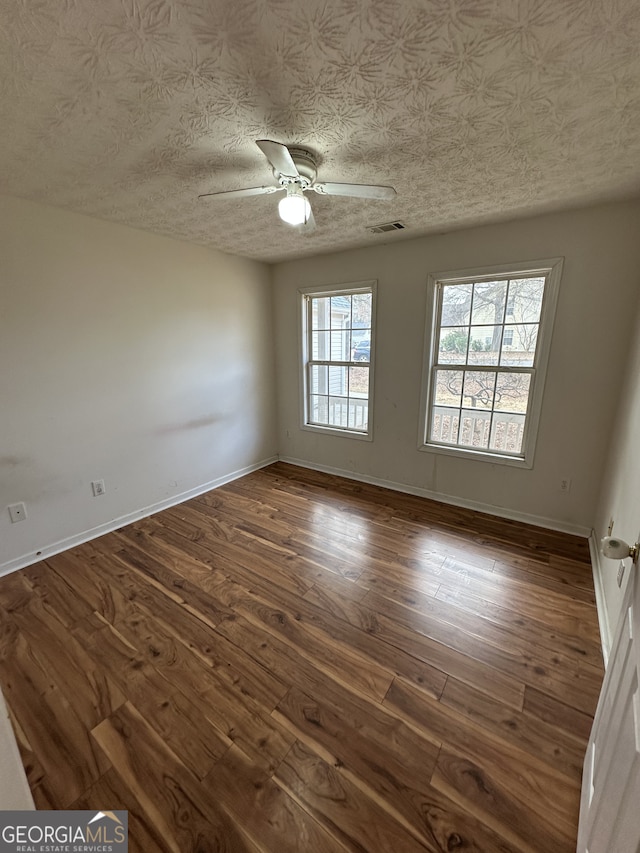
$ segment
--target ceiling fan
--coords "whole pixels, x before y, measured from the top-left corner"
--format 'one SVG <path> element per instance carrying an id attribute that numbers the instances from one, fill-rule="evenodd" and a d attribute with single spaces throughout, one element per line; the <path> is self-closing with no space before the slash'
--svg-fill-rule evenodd
<path id="1" fill-rule="evenodd" d="M 280 218 L 289 225 L 302 226 L 309 230 L 315 226 L 311 205 L 304 194 L 311 190 L 321 195 L 332 195 L 371 199 L 390 200 L 396 195 L 395 189 L 389 186 L 367 185 L 316 181 L 317 173 L 316 159 L 310 151 L 297 147 L 288 147 L 272 140 L 257 140 L 257 144 L 271 165 L 278 186 L 271 185 L 219 192 L 200 194 L 199 198 L 221 197 L 238 198 L 286 191 L 285 197 L 280 200 L 278 207 Z"/>

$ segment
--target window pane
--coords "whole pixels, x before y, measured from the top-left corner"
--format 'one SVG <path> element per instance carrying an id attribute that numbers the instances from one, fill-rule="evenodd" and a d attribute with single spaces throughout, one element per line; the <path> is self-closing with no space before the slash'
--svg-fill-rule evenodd
<path id="1" fill-rule="evenodd" d="M 536 349 L 539 325 L 534 324 L 505 325 L 504 332 L 501 359 L 500 364 L 507 366 L 514 366 L 527 367 L 533 365 Z"/>
<path id="2" fill-rule="evenodd" d="M 468 364 L 489 365 L 497 365 L 499 360 L 502 330 L 502 326 L 472 326 L 470 330 L 470 338 Z"/>
<path id="3" fill-rule="evenodd" d="M 508 306 L 506 321 L 510 323 L 524 323 L 539 322 L 541 311 L 544 288 L 544 277 L 513 280 L 509 282 Z"/>
<path id="4" fill-rule="evenodd" d="M 328 369 L 329 381 L 329 394 L 340 396 L 347 396 L 348 392 L 347 377 L 347 368 L 345 367 L 330 366 Z"/>
<path id="5" fill-rule="evenodd" d="M 524 434 L 525 414 L 508 414 L 495 412 L 493 418 L 489 449 L 511 454 L 521 454 L 522 448 Z"/>
<path id="6" fill-rule="evenodd" d="M 328 393 L 328 369 L 326 366 L 318 365 L 312 365 L 310 371 L 310 388 L 312 394 L 324 394 Z"/>
<path id="7" fill-rule="evenodd" d="M 473 308 L 471 320 L 471 324 L 499 324 L 503 323 L 507 288 L 507 281 L 499 282 L 483 282 L 474 284 L 473 303 Z"/>
<path id="8" fill-rule="evenodd" d="M 439 350 L 438 359 L 440 364 L 462 364 L 466 363 L 469 332 L 468 327 L 456 327 L 452 328 L 445 328 L 440 330 Z"/>
<path id="9" fill-rule="evenodd" d="M 448 285 L 443 287 L 442 292 L 442 305 L 441 326 L 464 326 L 469 324 L 473 285 L 469 284 L 463 285 Z"/>
<path id="10" fill-rule="evenodd" d="M 435 404 L 438 406 L 451 406 L 458 407 L 461 405 L 461 401 L 463 378 L 463 371 L 458 371 L 436 370 L 436 383 Z"/>
<path id="11" fill-rule="evenodd" d="M 459 417 L 460 413 L 458 409 L 448 408 L 442 408 L 435 406 L 433 412 L 433 416 L 430 435 L 430 440 L 450 444 L 458 444 L 458 439 Z"/>
<path id="12" fill-rule="evenodd" d="M 328 297 L 312 298 L 312 330 L 325 330 L 330 328 L 329 322 L 330 314 L 329 307 L 330 301 Z"/>
<path id="13" fill-rule="evenodd" d="M 495 409 L 504 412 L 518 412 L 525 413 L 527 409 L 531 379 L 531 375 L 527 373 L 498 374 L 495 392 Z"/>
<path id="14" fill-rule="evenodd" d="M 458 444 L 464 446 L 482 449 L 488 449 L 491 418 L 491 412 L 474 409 L 463 409 L 460 416 L 461 420 L 459 432 Z"/>
<path id="15" fill-rule="evenodd" d="M 349 367 L 349 395 L 352 397 L 361 397 L 368 398 L 369 390 L 369 366 Z"/>
<path id="16" fill-rule="evenodd" d="M 372 293 L 366 293 L 364 294 L 353 294 L 352 299 L 352 327 L 355 329 L 365 329 L 369 330 L 371 328 L 372 310 Z"/>
<path id="17" fill-rule="evenodd" d="M 329 360 L 329 332 L 321 331 L 319 332 L 312 332 L 311 360 Z"/>
<path id="18" fill-rule="evenodd" d="M 348 423 L 348 428 L 364 431 L 368 428 L 368 399 L 355 399 L 352 397 L 349 404 Z"/>
<path id="19" fill-rule="evenodd" d="M 329 424 L 333 426 L 344 427 L 348 427 L 348 401 L 346 397 L 335 397 L 331 396 L 329 399 Z"/>
<path id="20" fill-rule="evenodd" d="M 496 382 L 496 374 L 493 372 L 476 372 L 466 371 L 464 377 L 463 398 L 466 405 L 473 409 L 478 408 L 484 410 L 492 408 L 494 397 L 494 390 Z"/>
<path id="21" fill-rule="evenodd" d="M 369 337 L 360 337 L 353 345 L 350 353 L 352 361 L 363 362 L 370 362 L 370 348 L 371 342 Z"/>
<path id="22" fill-rule="evenodd" d="M 330 360 L 335 361 L 348 361 L 350 354 L 350 333 L 348 329 L 347 331 L 332 331 L 330 335 L 331 343 L 331 349 Z"/>
<path id="23" fill-rule="evenodd" d="M 351 324 L 351 295 L 331 296 L 330 301 L 331 306 L 330 313 L 330 322 L 332 330 L 340 330 L 349 328 Z"/>
<path id="24" fill-rule="evenodd" d="M 312 423 L 323 424 L 328 424 L 328 399 L 326 396 L 310 395 L 310 409 L 309 418 Z"/>

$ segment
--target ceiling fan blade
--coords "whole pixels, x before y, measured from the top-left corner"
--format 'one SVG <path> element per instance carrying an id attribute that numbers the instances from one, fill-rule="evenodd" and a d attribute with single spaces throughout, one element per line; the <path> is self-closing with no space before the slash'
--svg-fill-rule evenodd
<path id="1" fill-rule="evenodd" d="M 227 198 L 238 198 L 264 194 L 274 193 L 280 191 L 283 187 L 267 186 L 262 186 L 258 187 L 241 189 L 201 194 L 197 197 L 200 199 L 216 196 L 224 196 Z"/>
<path id="2" fill-rule="evenodd" d="M 305 234 L 310 234 L 314 232 L 316 228 L 316 222 L 314 217 L 313 210 L 310 210 L 310 213 L 306 223 L 300 226 L 300 230 Z"/>
<path id="3" fill-rule="evenodd" d="M 300 176 L 296 166 L 287 147 L 280 143 L 268 140 L 257 140 L 256 143 L 259 147 L 275 171 L 279 174 L 288 177 L 295 178 Z"/>
<path id="4" fill-rule="evenodd" d="M 314 184 L 312 189 L 319 194 L 334 195 L 353 197 L 385 200 L 392 199 L 396 194 L 395 188 L 388 186 L 366 185 L 343 183 L 324 182 Z"/>

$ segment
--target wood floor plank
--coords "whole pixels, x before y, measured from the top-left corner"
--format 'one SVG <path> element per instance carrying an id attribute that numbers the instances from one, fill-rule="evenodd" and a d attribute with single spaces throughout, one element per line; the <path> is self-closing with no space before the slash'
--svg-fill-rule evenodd
<path id="1" fill-rule="evenodd" d="M 440 735 L 443 745 L 432 780 L 432 785 L 512 843 L 522 844 L 524 850 L 550 850 L 568 850 L 567 842 L 574 837 L 579 801 L 579 783 L 566 777 L 555 765 L 550 765 L 538 755 L 504 740 L 489 729 L 479 730 L 477 722 L 438 703 L 429 703 L 428 709 L 415 695 L 413 688 L 395 681 L 384 702 L 411 723 Z M 517 816 L 520 812 L 524 814 L 515 837 L 507 815 Z M 543 824 L 551 826 L 548 847 Z"/>
<path id="2" fill-rule="evenodd" d="M 575 840 L 571 831 L 565 833 L 562 826 L 556 824 L 552 815 L 534 812 L 529 802 L 520 800 L 509 783 L 500 773 L 479 765 L 458 752 L 442 749 L 432 781 L 432 784 L 468 810 L 525 853 L 538 853 L 543 850 L 547 853 L 575 853 Z M 570 815 L 577 822 L 577 799 L 576 806 Z"/>
<path id="3" fill-rule="evenodd" d="M 93 730 L 92 735 L 111 761 L 115 770 L 136 798 L 172 853 L 182 853 L 186 850 L 208 853 L 237 852 L 252 847 L 238 825 L 229 819 L 216 802 L 189 772 L 179 759 L 145 721 L 134 706 L 127 703 Z"/>
<path id="4" fill-rule="evenodd" d="M 371 590 L 375 590 L 385 597 L 397 601 L 402 601 L 415 595 L 436 596 L 441 586 L 440 578 L 431 576 L 428 569 L 423 565 L 420 569 L 407 571 L 402 574 L 392 570 L 381 573 L 377 570 L 365 570 L 356 581 L 356 586 L 363 589 L 363 595 Z"/>
<path id="5" fill-rule="evenodd" d="M 216 630 L 240 648 L 255 661 L 260 663 L 271 671 L 277 673 L 283 678 L 287 677 L 291 683 L 313 695 L 321 695 L 329 697 L 334 709 L 341 709 L 346 713 L 346 709 L 351 708 L 354 702 L 363 704 L 370 709 L 377 707 L 371 703 L 370 698 L 359 690 L 357 685 L 344 680 L 336 680 L 312 663 L 293 646 L 271 633 L 263 627 L 238 616 L 234 619 L 223 622 Z"/>
<path id="6" fill-rule="evenodd" d="M 117 666 L 112 674 L 128 697 L 196 774 L 203 777 L 227 746 L 236 743 L 260 766 L 274 768 L 294 740 L 271 719 L 268 713 L 289 687 L 247 658 L 239 661 L 238 651 L 224 637 L 208 633 L 204 646 L 197 644 L 199 654 L 193 654 L 195 627 L 179 617 L 171 628 L 163 621 L 157 623 L 149 612 L 137 608 L 126 620 L 104 627 L 97 638 L 86 637 L 87 647 L 99 658 L 107 647 L 107 657 L 114 657 L 113 649 L 117 648 Z M 180 643 L 175 629 L 184 631 L 189 643 Z M 230 664 L 235 657 L 238 669 Z M 189 743 L 183 743 L 185 738 L 192 738 Z"/>
<path id="7" fill-rule="evenodd" d="M 375 714 L 353 701 L 334 702 L 330 693 L 313 698 L 293 687 L 273 713 L 293 727 L 298 739 L 373 800 L 376 808 L 386 810 L 430 850 L 464 849 L 470 853 L 512 850 L 506 842 L 460 811 L 429 784 L 441 747 L 419 738 L 397 718 L 380 709 Z"/>
<path id="8" fill-rule="evenodd" d="M 124 548 L 116 554 L 117 558 L 144 575 L 160 590 L 165 591 L 170 590 L 186 609 L 196 613 L 213 626 L 230 613 L 220 606 L 201 586 L 169 568 L 149 555 L 132 546 Z M 122 537 L 118 532 L 114 536 Z"/>
<path id="9" fill-rule="evenodd" d="M 273 554 L 263 555 L 247 550 L 241 542 L 230 541 L 226 538 L 217 538 L 201 526 L 201 538 L 189 546 L 190 553 L 197 556 L 200 562 L 209 567 L 211 581 L 220 572 L 228 573 L 238 567 L 247 569 L 254 575 L 263 577 L 278 586 L 295 593 L 304 591 L 312 585 L 312 580 L 307 578 L 303 567 L 292 552 L 283 555 L 279 551 L 275 562 Z M 179 533 L 163 524 L 157 526 L 147 538 L 156 543 L 160 551 L 173 550 L 175 554 L 184 553 L 184 541 Z M 206 590 L 208 586 L 206 578 L 200 582 Z M 181 566 L 183 574 L 186 567 Z M 139 531 L 132 531 L 137 536 Z"/>
<path id="10" fill-rule="evenodd" d="M 31 597 L 32 591 L 32 585 L 25 576 L 24 572 L 16 572 L 2 577 L 0 585 L 0 606 L 6 612 L 10 612 L 25 605 Z"/>
<path id="11" fill-rule="evenodd" d="M 457 620 L 454 614 L 439 607 L 439 602 L 429 601 L 429 612 L 424 613 L 370 593 L 363 600 L 362 607 L 372 606 L 378 621 L 385 625 L 390 622 L 405 626 L 415 632 L 495 669 L 525 684 L 537 687 L 562 700 L 577 703 L 580 709 L 591 713 L 595 711 L 601 684 L 601 671 L 599 667 L 591 667 L 573 657 L 558 650 L 549 649 L 540 643 L 533 653 L 530 637 L 517 635 L 513 632 L 469 615 Z"/>
<path id="12" fill-rule="evenodd" d="M 332 641 L 332 635 L 308 622 L 303 625 L 299 624 L 301 617 L 296 611 L 292 612 L 276 606 L 261 596 L 244 591 L 240 585 L 234 584 L 229 593 L 229 600 L 236 612 L 264 627 L 269 632 L 281 638 L 298 649 L 303 656 L 334 679 L 353 684 L 363 693 L 378 701 L 382 700 L 393 678 L 393 673 L 377 662 L 374 651 L 368 656 L 360 650 L 364 638 L 356 637 L 350 647 Z"/>
<path id="13" fill-rule="evenodd" d="M 450 677 L 440 699 L 442 704 L 457 711 L 487 729 L 495 733 L 503 740 L 542 757 L 576 783 L 580 784 L 587 740 L 562 731 L 540 719 L 526 713 L 514 711 L 498 701 Z"/>
<path id="14" fill-rule="evenodd" d="M 521 786 L 531 803 L 539 803 L 540 810 L 559 808 L 562 812 L 562 803 L 573 808 L 580 788 L 575 779 L 570 779 L 558 766 L 549 763 L 537 753 L 505 740 L 496 732 L 483 726 L 481 722 L 428 697 L 424 698 L 411 686 L 396 679 L 383 703 L 420 731 L 427 730 L 431 736 L 438 736 L 442 743 L 454 747 L 481 765 L 498 765 L 513 785 Z"/>
<path id="15" fill-rule="evenodd" d="M 36 595 L 40 600 L 48 618 L 59 621 L 67 628 L 72 627 L 77 621 L 90 615 L 92 609 L 89 604 L 73 600 L 72 590 L 62 577 L 50 571 L 46 562 L 40 562 L 25 568 L 21 573 L 32 589 L 32 595 Z"/>
<path id="16" fill-rule="evenodd" d="M 128 810 L 128 843 L 129 853 L 172 853 L 172 848 L 166 844 L 160 828 L 155 826 L 153 821 L 116 771 L 111 767 L 72 804 L 72 809 L 87 810 L 98 808 L 102 811 L 111 810 Z"/>
<path id="17" fill-rule="evenodd" d="M 498 576 L 512 580 L 518 580 L 530 586 L 595 605 L 595 594 L 592 583 L 589 584 L 587 570 L 578 584 L 574 575 L 568 579 L 560 570 L 551 568 L 546 572 L 532 570 L 534 566 L 542 570 L 542 566 L 536 561 L 530 561 L 525 569 L 507 562 L 495 561 L 493 573 Z"/>
<path id="18" fill-rule="evenodd" d="M 404 853 L 562 853 L 575 849 L 580 767 L 603 672 L 587 540 L 277 462 L 195 498 L 0 579 L 0 680 L 37 808 L 128 808 L 132 851 L 248 853 L 377 853 L 391 849 Z"/>
<path id="19" fill-rule="evenodd" d="M 351 623 L 336 616 L 336 612 L 319 606 L 328 596 L 333 599 L 337 596 L 345 602 L 344 589 L 339 585 L 334 592 L 320 593 L 316 588 L 313 600 L 309 598 L 311 591 L 298 601 L 285 600 L 284 596 L 280 596 L 281 605 L 286 602 L 295 621 L 306 630 L 312 625 L 313 636 L 333 650 L 350 648 L 365 657 L 367 670 L 373 665 L 380 676 L 382 687 L 386 691 L 394 675 L 400 675 L 435 696 L 440 695 L 445 679 L 444 673 L 424 660 L 396 647 L 392 647 L 373 632 L 368 625 Z M 338 668 L 343 675 L 347 674 L 342 653 L 338 651 Z M 259 598 L 269 600 L 270 594 L 262 587 L 259 591 Z M 243 612 L 239 606 L 238 611 L 251 618 L 251 607 Z M 361 679 L 357 677 L 349 682 L 357 686 Z M 299 649 L 304 650 L 304 645 L 298 645 Z"/>
<path id="20" fill-rule="evenodd" d="M 574 600 L 568 596 L 549 593 L 521 582 L 510 579 L 503 581 L 498 579 L 472 580 L 461 584 L 455 579 L 442 578 L 436 597 L 441 600 L 464 607 L 467 601 L 471 607 L 479 600 L 490 609 L 501 608 L 510 610 L 517 619 L 540 621 L 551 630 L 571 631 L 572 619 L 576 627 L 576 638 L 586 636 L 594 636 L 593 631 L 589 634 L 584 632 L 584 626 L 589 625 L 593 626 L 597 618 L 596 608 L 590 603 Z"/>
<path id="21" fill-rule="evenodd" d="M 401 602 L 391 601 L 377 591 L 370 591 L 361 599 L 362 604 L 384 612 L 392 618 L 396 617 L 410 626 L 414 619 L 408 611 L 416 614 L 415 619 L 425 626 L 429 624 L 458 627 L 463 624 L 465 633 L 494 646 L 516 648 L 522 651 L 530 651 L 532 642 L 536 643 L 536 657 L 548 664 L 550 668 L 557 667 L 573 668 L 578 661 L 593 666 L 597 674 L 601 673 L 602 659 L 601 650 L 583 641 L 577 642 L 576 637 L 559 631 L 549 632 L 541 618 L 537 624 L 520 619 L 520 623 L 506 619 L 502 622 L 496 614 L 477 614 L 466 608 L 466 614 L 459 614 L 458 604 L 444 601 L 439 597 L 419 596 L 411 602 Z"/>
<path id="22" fill-rule="evenodd" d="M 187 669 L 193 675 L 213 671 L 230 686 L 235 687 L 237 692 L 250 697 L 264 707 L 271 710 L 284 693 L 288 686 L 261 667 L 256 665 L 218 633 L 209 630 L 203 638 L 198 637 L 194 640 L 195 626 L 189 623 L 189 634 L 180 637 L 165 624 L 140 611 L 128 619 L 117 623 L 114 627 L 130 646 L 136 649 L 140 656 L 170 679 L 175 671 Z"/>
<path id="23" fill-rule="evenodd" d="M 306 810 L 302 807 L 268 776 L 250 764 L 236 747 L 232 746 L 207 779 L 207 795 L 213 798 L 237 824 L 242 826 L 245 834 L 264 851 L 276 853 L 346 853 L 350 848 L 344 846 Z"/>
<path id="24" fill-rule="evenodd" d="M 279 785 L 290 794 L 340 842 L 350 851 L 375 850 L 401 850 L 407 853 L 433 853 L 437 849 L 426 840 L 421 842 L 399 822 L 394 820 L 378 821 L 371 819 L 376 812 L 376 804 L 342 774 L 325 762 L 306 746 L 297 742 L 279 768 L 274 778 Z"/>
<path id="25" fill-rule="evenodd" d="M 523 712 L 547 723 L 586 742 L 589 737 L 593 722 L 592 715 L 582 712 L 567 704 L 563 703 L 543 692 L 527 686 L 525 690 L 523 708 Z"/>
<path id="26" fill-rule="evenodd" d="M 543 645 L 547 648 L 563 650 L 570 655 L 579 654 L 585 660 L 600 669 L 602 665 L 602 649 L 599 640 L 593 631 L 593 610 L 585 617 L 572 616 L 562 611 L 549 608 L 535 610 L 532 606 L 532 601 L 528 602 L 532 614 L 524 618 L 522 608 L 511 605 L 508 595 L 503 600 L 501 604 L 494 603 L 481 596 L 459 588 L 454 590 L 441 583 L 436 595 L 436 599 L 449 603 L 454 607 L 491 621 L 498 625 L 511 629 L 519 636 L 530 636 L 535 645 Z M 415 594 L 404 598 L 401 602 L 409 606 L 420 605 Z"/>
<path id="27" fill-rule="evenodd" d="M 247 681 L 240 678 L 231 682 L 215 668 L 211 668 L 179 646 L 175 649 L 176 657 L 169 663 L 155 663 L 153 671 L 159 676 L 161 684 L 158 690 L 158 698 L 165 696 L 168 691 L 174 691 L 174 700 L 179 701 L 192 718 L 204 720 L 200 725 L 200 731 L 194 735 L 195 742 L 213 727 L 215 732 L 214 741 L 235 744 L 259 767 L 271 772 L 290 748 L 294 738 L 270 717 L 272 701 L 266 707 L 247 685 Z M 143 687 L 129 691 L 133 702 L 147 714 L 144 691 Z M 183 737 L 191 731 L 193 727 L 189 726 L 178 736 Z"/>
<path id="28" fill-rule="evenodd" d="M 113 681 L 100 668 L 95 665 L 85 649 L 67 629 L 60 620 L 49 618 L 49 610 L 35 593 L 26 605 L 13 611 L 11 616 L 18 628 L 20 639 L 27 644 L 30 650 L 29 661 L 33 662 L 36 655 L 39 659 L 39 669 L 45 678 L 40 691 L 44 693 L 51 689 L 58 688 L 64 696 L 73 696 L 74 713 L 89 730 L 101 719 L 123 703 L 125 697 Z M 17 663 L 25 673 L 26 654 Z M 29 670 L 34 675 L 34 670 L 31 666 Z"/>
<path id="29" fill-rule="evenodd" d="M 336 605 L 337 611 L 353 625 L 380 639 L 387 645 L 434 667 L 442 672 L 455 677 L 500 698 L 506 705 L 519 709 L 523 706 L 524 682 L 458 650 L 417 632 L 403 624 L 388 618 L 385 614 L 366 607 L 365 605 L 340 599 Z M 332 596 L 325 594 L 318 596 L 311 591 L 305 597 L 313 597 L 314 603 L 333 609 Z M 403 672 L 396 673 L 403 677 Z"/>
<path id="30" fill-rule="evenodd" d="M 45 771 L 32 746 L 19 720 L 9 704 L 7 707 L 8 714 L 15 737 L 25 774 L 32 793 L 40 786 L 45 776 Z M 36 808 L 40 808 L 36 801 Z"/>
<path id="31" fill-rule="evenodd" d="M 3 692 L 44 774 L 37 782 L 35 789 L 46 792 L 45 798 L 48 803 L 55 803 L 57 808 L 66 808 L 109 767 L 109 762 L 98 746 L 92 742 L 88 730 L 75 712 L 72 696 L 65 696 L 55 685 L 42 695 L 17 663 L 10 664 L 5 661 L 2 665 L 1 675 Z"/>
<path id="32" fill-rule="evenodd" d="M 190 554 L 197 556 L 200 561 L 211 566 L 214 572 L 233 573 L 237 571 L 247 571 L 256 579 L 260 577 L 273 586 L 295 593 L 302 594 L 315 583 L 323 580 L 330 585 L 336 577 L 343 578 L 335 565 L 326 566 L 315 563 L 298 556 L 292 551 L 288 551 L 284 554 L 278 553 L 277 558 L 249 553 L 240 545 L 221 540 L 208 541 L 204 535 L 197 543 L 189 540 L 189 544 L 185 546 L 184 538 L 172 528 L 157 524 L 150 535 L 166 547 L 179 553 L 188 547 Z"/>
<path id="33" fill-rule="evenodd" d="M 210 563 L 206 563 L 180 549 L 173 550 L 154 537 L 154 532 L 165 528 L 152 518 L 145 520 L 144 529 L 140 522 L 119 529 L 119 540 L 125 549 L 133 544 L 137 550 L 152 557 L 172 572 L 186 579 L 190 579 L 206 590 L 208 580 L 216 573 Z M 153 527 L 149 528 L 152 523 Z"/>

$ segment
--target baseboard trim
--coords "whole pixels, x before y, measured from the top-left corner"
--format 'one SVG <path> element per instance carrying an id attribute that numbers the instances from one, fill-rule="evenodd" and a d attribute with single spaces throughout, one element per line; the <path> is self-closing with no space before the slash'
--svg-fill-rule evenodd
<path id="1" fill-rule="evenodd" d="M 19 557 L 4 563 L 0 564 L 0 576 L 8 574 L 81 544 L 118 529 L 140 519 L 184 502 L 278 461 L 278 456 L 274 456 L 257 463 L 240 469 L 179 494 L 127 514 L 43 547 L 34 552 Z"/>
<path id="2" fill-rule="evenodd" d="M 606 670 L 612 645 L 612 637 L 605 600 L 602 570 L 602 564 L 600 558 L 600 551 L 595 531 L 596 530 L 592 530 L 589 537 L 589 545 L 593 576 L 597 611 L 604 664 Z"/>
<path id="3" fill-rule="evenodd" d="M 591 528 L 557 521 L 549 518 L 537 516 L 458 497 L 418 487 L 361 474 L 355 472 L 329 466 L 321 465 L 290 457 L 280 456 L 279 461 L 333 475 L 425 498 L 439 502 L 484 513 L 495 516 L 577 536 L 587 539 L 591 533 Z"/>

